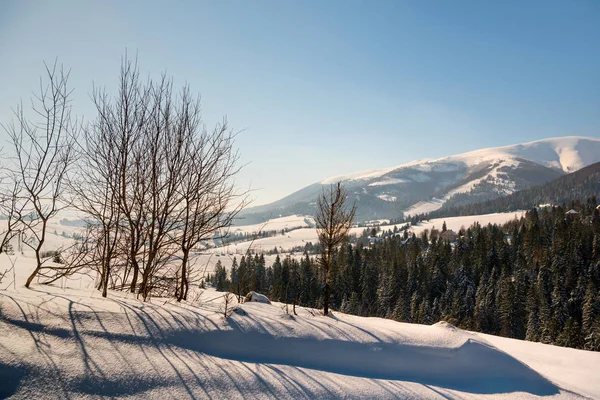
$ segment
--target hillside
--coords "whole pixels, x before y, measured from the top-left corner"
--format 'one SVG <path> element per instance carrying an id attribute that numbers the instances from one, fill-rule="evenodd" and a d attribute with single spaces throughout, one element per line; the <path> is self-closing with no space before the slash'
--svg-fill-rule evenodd
<path id="1" fill-rule="evenodd" d="M 361 221 L 388 218 L 396 218 L 402 214 L 411 215 L 437 210 L 452 198 L 460 198 L 463 204 L 484 201 L 501 197 L 537 185 L 542 184 L 600 161 L 600 139 L 579 137 L 561 137 L 502 147 L 483 149 L 437 159 L 420 160 L 382 170 L 372 170 L 332 177 L 306 187 L 282 199 L 267 205 L 246 209 L 240 215 L 240 224 L 257 223 L 271 218 L 293 214 L 312 215 L 316 198 L 323 188 L 334 182 L 342 181 L 358 205 L 357 220 Z"/>
<path id="2" fill-rule="evenodd" d="M 358 317 L 337 313 L 329 317 L 315 315 L 307 309 L 300 309 L 297 316 L 286 314 L 280 304 L 245 303 L 226 320 L 221 316 L 221 294 L 208 289 L 192 303 L 175 304 L 158 299 L 148 304 L 114 292 L 109 299 L 100 299 L 94 291 L 35 286 L 34 290 L 20 289 L 0 292 L 0 398 L 94 398 L 101 397 L 156 398 L 408 398 L 430 399 L 461 398 L 469 399 L 540 398 L 573 399 L 600 396 L 600 384 L 595 373 L 600 354 L 499 338 L 465 331 L 440 322 L 431 326 L 401 323 L 383 319 Z"/>
<path id="3" fill-rule="evenodd" d="M 572 200 L 578 200 L 584 202 L 593 197 L 600 199 L 600 162 L 598 162 L 544 184 L 510 194 L 504 197 L 473 204 L 469 203 L 463 205 L 463 199 L 460 195 L 450 200 L 440 209 L 427 214 L 426 218 L 437 218 L 453 216 L 472 215 L 495 212 L 508 212 L 517 210 L 530 209 L 536 205 L 551 204 L 556 205 L 567 204 Z"/>

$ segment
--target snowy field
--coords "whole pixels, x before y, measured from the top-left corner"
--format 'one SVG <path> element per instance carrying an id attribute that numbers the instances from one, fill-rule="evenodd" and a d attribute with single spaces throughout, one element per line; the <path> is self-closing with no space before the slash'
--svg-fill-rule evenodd
<path id="1" fill-rule="evenodd" d="M 275 248 L 282 252 L 287 252 L 296 247 L 303 247 L 309 242 L 315 244 L 318 242 L 317 233 L 315 228 L 302 228 L 289 232 L 284 235 L 279 235 L 271 237 L 256 239 L 252 241 L 239 242 L 231 245 L 208 250 L 208 252 L 223 255 L 238 254 L 238 256 L 247 252 L 249 248 L 255 252 L 269 251 Z M 463 227 L 466 228 L 477 222 L 483 226 L 490 224 L 502 224 L 524 215 L 526 211 L 516 211 L 516 212 L 454 217 L 433 219 L 428 221 L 424 221 L 410 228 L 410 231 L 419 234 L 425 230 L 434 228 L 441 229 L 445 220 L 448 228 L 457 231 Z M 380 225 L 382 231 L 392 230 L 396 227 L 401 228 L 406 224 L 398 224 L 396 225 Z M 256 225 L 235 227 L 241 231 L 250 232 Z M 350 234 L 361 235 L 365 228 L 352 228 Z M 297 218 L 302 219 L 305 217 L 298 217 Z"/>
<path id="2" fill-rule="evenodd" d="M 313 310 L 299 308 L 297 316 L 287 314 L 282 304 L 243 303 L 228 319 L 223 318 L 223 294 L 210 289 L 192 292 L 189 302 L 178 304 L 170 300 L 156 298 L 146 304 L 125 293 L 110 292 L 107 299 L 101 298 L 88 277 L 80 277 L 52 286 L 33 285 L 31 291 L 21 286 L 33 263 L 24 258 L 18 261 L 17 285 L 0 291 L 0 398 L 66 398 L 70 399 L 112 397 L 165 399 L 200 398 L 367 398 L 464 399 L 600 398 L 600 381 L 597 374 L 600 354 L 467 332 L 443 323 L 428 326 L 352 316 L 335 312 L 326 318 Z"/>
<path id="3" fill-rule="evenodd" d="M 98 396 L 152 398 L 506 398 L 561 398 L 600 397 L 600 389 L 596 372 L 600 354 L 496 338 L 462 331 L 442 323 L 431 326 L 406 324 L 375 318 L 364 318 L 335 313 L 330 317 L 315 315 L 301 308 L 297 317 L 286 314 L 280 304 L 245 303 L 227 319 L 222 318 L 220 294 L 208 289 L 195 303 L 178 304 L 156 300 L 148 304 L 112 293 L 106 300 L 91 291 L 36 287 L 30 290 L 0 292 L 0 336 L 0 397 L 23 398 L 93 398 Z"/>
<path id="4" fill-rule="evenodd" d="M 266 253 L 275 249 L 280 253 L 280 258 L 291 254 L 293 258 L 300 259 L 303 251 L 290 253 L 292 249 L 299 247 L 303 248 L 308 242 L 318 243 L 316 228 L 305 228 L 295 229 L 283 235 L 279 234 L 275 236 L 240 242 L 221 247 L 211 248 L 193 255 L 191 260 L 193 267 L 206 273 L 212 273 L 218 261 L 229 270 L 235 257 L 238 263 L 243 255 Z M 411 227 L 409 231 L 419 235 L 425 230 L 440 229 L 445 221 L 448 228 L 458 232 L 462 227 L 467 228 L 477 221 L 483 226 L 489 224 L 502 224 L 514 218 L 519 218 L 524 215 L 526 211 L 507 213 L 498 213 L 482 215 L 442 218 L 425 221 Z M 72 234 L 82 233 L 82 228 L 60 225 L 60 219 L 50 220 L 44 251 L 52 251 L 62 247 L 67 247 L 73 243 Z M 264 226 L 278 230 L 299 226 L 307 226 L 305 220 L 313 220 L 309 216 L 291 216 L 271 220 L 263 224 L 232 227 L 232 231 L 252 233 L 257 231 Z M 405 223 L 395 225 L 380 225 L 381 230 L 385 231 L 403 227 Z M 277 255 L 271 255 L 265 254 L 266 265 L 272 265 Z M 352 228 L 350 233 L 359 236 L 367 228 Z M 11 265 L 0 265 L 0 274 Z M 16 250 L 17 243 L 15 239 L 11 242 Z"/>
<path id="5" fill-rule="evenodd" d="M 289 230 L 299 228 L 305 228 L 310 226 L 314 226 L 314 218 L 311 216 L 294 215 L 290 216 L 270 219 L 266 223 L 249 225 L 232 226 L 228 231 L 233 234 L 238 233 L 243 233 L 254 234 L 260 231 L 265 232 L 275 230 L 279 231 L 284 230 Z"/>
<path id="6" fill-rule="evenodd" d="M 448 229 L 458 232 L 462 228 L 467 228 L 475 223 L 479 223 L 481 226 L 485 226 L 489 224 L 496 224 L 501 225 L 514 219 L 519 219 L 525 215 L 526 211 L 514 211 L 516 212 L 502 213 L 496 213 L 481 215 L 440 218 L 423 221 L 418 224 L 411 227 L 409 231 L 413 232 L 418 235 L 425 230 L 437 229 L 441 231 L 444 221 Z M 399 229 L 402 225 L 402 224 L 398 225 Z"/>

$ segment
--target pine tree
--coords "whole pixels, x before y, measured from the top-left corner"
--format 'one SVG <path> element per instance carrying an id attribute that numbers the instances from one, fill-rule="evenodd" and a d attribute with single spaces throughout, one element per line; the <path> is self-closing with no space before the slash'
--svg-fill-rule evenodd
<path id="1" fill-rule="evenodd" d="M 283 281 L 282 269 L 282 265 L 280 259 L 278 254 L 272 266 L 273 274 L 273 280 L 272 291 L 270 295 L 271 299 L 275 299 L 279 302 L 283 295 L 284 288 L 287 283 Z"/>
<path id="2" fill-rule="evenodd" d="M 417 323 L 421 322 L 420 321 L 419 316 L 419 310 L 420 300 L 417 292 L 415 291 L 414 291 L 411 296 L 410 309 L 410 320 L 407 322 Z"/>
<path id="3" fill-rule="evenodd" d="M 513 331 L 513 301 L 514 291 L 512 282 L 510 282 L 510 278 L 504 277 L 498 283 L 498 287 L 496 301 L 500 323 L 500 336 L 512 337 Z"/>
<path id="4" fill-rule="evenodd" d="M 372 315 L 376 309 L 378 277 L 377 271 L 370 260 L 363 263 L 361 274 L 361 293 L 362 305 L 360 315 L 365 316 Z"/>
<path id="5" fill-rule="evenodd" d="M 555 323 L 552 319 L 550 301 L 550 297 L 547 286 L 546 268 L 542 267 L 539 271 L 537 281 L 537 287 L 538 307 L 538 312 L 540 323 L 540 334 L 539 338 L 542 343 L 550 344 L 553 340 L 553 335 Z"/>
<path id="6" fill-rule="evenodd" d="M 408 320 L 409 307 L 405 296 L 403 290 L 399 295 L 393 310 L 392 318 L 397 321 L 403 322 Z"/>
<path id="7" fill-rule="evenodd" d="M 238 288 L 239 288 L 240 283 L 240 279 L 237 261 L 236 257 L 234 257 L 232 263 L 231 270 L 230 275 L 231 273 L 231 287 L 232 291 L 237 292 Z M 241 300 L 240 295 L 237 293 L 235 294 L 238 294 L 238 301 Z"/>
<path id="8" fill-rule="evenodd" d="M 538 287 L 536 283 L 532 283 L 528 298 L 527 305 L 527 311 L 528 315 L 526 333 L 525 340 L 532 341 L 536 342 L 540 340 L 541 334 L 541 327 L 539 311 L 539 294 L 537 289 Z"/>
<path id="9" fill-rule="evenodd" d="M 227 280 L 227 272 L 225 268 L 222 264 L 220 260 L 218 260 L 215 266 L 214 276 L 213 279 L 215 287 L 217 291 L 224 291 L 229 290 L 229 283 Z M 232 271 L 233 273 L 233 266 Z"/>
<path id="10" fill-rule="evenodd" d="M 577 348 L 581 346 L 583 342 L 581 334 L 581 329 L 574 318 L 569 318 L 563 329 L 556 339 L 555 344 L 560 346 L 569 347 L 573 347 Z"/>
<path id="11" fill-rule="evenodd" d="M 587 286 L 585 297 L 583 305 L 582 316 L 582 326 L 583 334 L 586 335 L 593 333 L 594 322 L 595 322 L 597 316 L 600 315 L 600 304 L 598 291 L 592 281 L 590 281 Z"/>

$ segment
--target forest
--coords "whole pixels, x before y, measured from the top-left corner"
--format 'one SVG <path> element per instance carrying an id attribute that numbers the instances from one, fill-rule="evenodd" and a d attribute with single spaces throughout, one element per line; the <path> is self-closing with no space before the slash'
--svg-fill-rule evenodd
<path id="1" fill-rule="evenodd" d="M 586 202 L 570 202 L 579 213 L 571 216 L 563 206 L 530 209 L 524 218 L 506 223 L 502 226 L 477 224 L 459 231 L 457 240 L 452 243 L 442 240 L 439 231 L 425 232 L 418 237 L 404 231 L 371 245 L 345 245 L 333 255 L 331 275 L 331 309 L 350 314 L 387 318 L 405 322 L 429 324 L 444 320 L 460 328 L 507 337 L 596 351 L 600 351 L 600 216 L 595 197 Z M 315 259 L 306 252 L 300 260 L 287 256 L 266 267 L 263 255 L 252 255 L 235 259 L 230 273 L 219 263 L 209 280 L 219 291 L 232 291 L 241 297 L 252 290 L 266 294 L 273 300 L 291 304 L 287 312 L 295 312 L 295 305 L 318 308 L 322 307 L 324 276 Z"/>

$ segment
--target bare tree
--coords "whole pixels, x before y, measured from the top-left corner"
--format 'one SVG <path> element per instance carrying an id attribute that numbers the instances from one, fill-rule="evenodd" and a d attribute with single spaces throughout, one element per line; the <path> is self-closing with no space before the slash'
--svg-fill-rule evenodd
<path id="1" fill-rule="evenodd" d="M 100 281 L 104 296 L 110 280 L 113 287 L 117 283 L 147 300 L 150 295 L 174 295 L 179 301 L 186 298 L 190 281 L 196 274 L 192 269 L 192 251 L 201 241 L 209 239 L 216 231 L 229 226 L 237 213 L 246 203 L 244 194 L 238 192 L 233 179 L 238 170 L 238 155 L 233 148 L 234 135 L 228 129 L 225 121 L 209 133 L 202 124 L 199 100 L 192 96 L 187 86 L 175 95 L 172 80 L 164 75 L 157 81 L 140 82 L 137 64 L 125 56 L 122 61 L 118 96 L 112 97 L 95 90 L 93 97 L 98 115 L 95 122 L 84 131 L 84 141 L 80 142 L 81 166 L 72 186 L 77 207 L 88 215 L 97 246 L 102 246 L 102 251 L 91 249 L 85 260 L 98 258 Z"/>
<path id="2" fill-rule="evenodd" d="M 16 167 L 14 172 L 17 176 L 16 180 L 22 185 L 24 208 L 28 212 L 20 218 L 23 228 L 23 243 L 35 251 L 36 267 L 25 283 L 27 288 L 42 268 L 44 262 L 41 253 L 45 240 L 48 221 L 58 213 L 65 205 L 62 198 L 67 173 L 74 160 L 74 142 L 77 130 L 76 125 L 71 117 L 70 98 L 71 92 L 68 86 L 69 73 L 55 63 L 51 68 L 45 63 L 46 71 L 45 79 L 40 78 L 40 92 L 33 97 L 31 108 L 34 116 L 27 115 L 21 103 L 15 110 L 16 121 L 5 128 L 10 137 L 16 157 Z"/>
<path id="3" fill-rule="evenodd" d="M 88 264 L 94 261 L 100 275 L 100 281 L 97 287 L 105 298 L 107 294 L 108 283 L 113 263 L 117 256 L 117 250 L 121 234 L 120 215 L 118 205 L 118 154 L 112 132 L 102 119 L 98 119 L 92 126 L 84 130 L 83 138 L 85 145 L 80 149 L 82 162 L 70 186 L 74 207 L 85 213 L 88 225 L 85 238 L 94 245 L 81 247 L 82 253 L 79 257 L 83 262 L 84 258 Z"/>
<path id="4" fill-rule="evenodd" d="M 111 99 L 104 91 L 95 89 L 92 96 L 98 116 L 83 132 L 83 138 L 78 147 L 81 156 L 76 175 L 71 185 L 74 206 L 87 215 L 90 226 L 88 233 L 94 237 L 95 249 L 85 248 L 88 253 L 85 259 L 95 259 L 99 267 L 100 280 L 98 287 L 106 297 L 109 280 L 115 266 L 123 265 L 122 286 L 127 283 L 130 271 L 134 271 L 129 290 L 135 291 L 140 268 L 138 257 L 144 242 L 144 225 L 142 207 L 145 200 L 143 186 L 142 144 L 141 140 L 148 110 L 149 96 L 149 89 L 140 85 L 137 65 L 125 56 L 122 61 L 118 95 Z"/>
<path id="5" fill-rule="evenodd" d="M 147 133 L 144 137 L 145 159 L 146 170 L 145 181 L 148 182 L 149 198 L 145 205 L 147 225 L 144 268 L 138 293 L 146 300 L 155 286 L 154 277 L 164 280 L 157 273 L 171 261 L 175 254 L 175 232 L 179 227 L 179 221 L 174 217 L 179 205 L 180 198 L 178 192 L 186 172 L 186 164 L 189 154 L 186 148 L 187 141 L 178 130 L 176 124 L 178 111 L 178 106 L 172 92 L 172 81 L 163 76 L 161 81 L 152 88 L 152 106 L 147 127 Z"/>
<path id="6" fill-rule="evenodd" d="M 228 292 L 223 295 L 223 302 L 220 307 L 221 311 L 223 314 L 224 319 L 227 319 L 235 309 L 237 307 L 237 303 L 235 303 L 235 299 L 236 299 L 234 294 L 230 292 Z"/>
<path id="7" fill-rule="evenodd" d="M 337 248 L 347 241 L 349 231 L 352 225 L 356 211 L 356 203 L 350 206 L 347 202 L 348 196 L 344 187 L 340 183 L 330 185 L 328 189 L 324 188 L 317 200 L 317 212 L 315 216 L 316 227 L 320 244 L 322 248 L 322 252 L 317 260 L 323 271 L 325 277 L 324 294 L 324 315 L 328 315 L 329 307 L 332 256 Z"/>
<path id="8" fill-rule="evenodd" d="M 179 235 L 179 242 L 182 258 L 180 275 L 181 283 L 177 285 L 176 297 L 178 301 L 186 298 L 189 287 L 190 261 L 190 251 L 201 242 L 212 238 L 215 232 L 228 228 L 238 213 L 246 204 L 246 195 L 238 193 L 232 179 L 241 167 L 237 167 L 238 155 L 233 149 L 233 135 L 228 131 L 227 122 L 225 120 L 210 133 L 204 131 L 192 144 L 190 156 L 187 165 L 188 170 L 182 183 L 180 195 L 182 200 L 180 214 L 178 218 L 181 222 L 182 229 Z M 185 121 L 183 129 L 192 132 L 197 129 L 188 117 L 189 113 L 185 111 L 182 115 Z M 232 203 L 237 200 L 237 205 Z"/>
<path id="9" fill-rule="evenodd" d="M 6 219 L 6 226 L 0 234 L 0 255 L 9 247 L 10 242 L 15 236 L 20 235 L 20 226 L 23 212 L 26 202 L 22 197 L 22 186 L 18 174 L 10 173 L 4 177 L 0 184 L 3 185 L 0 191 L 0 212 Z"/>

